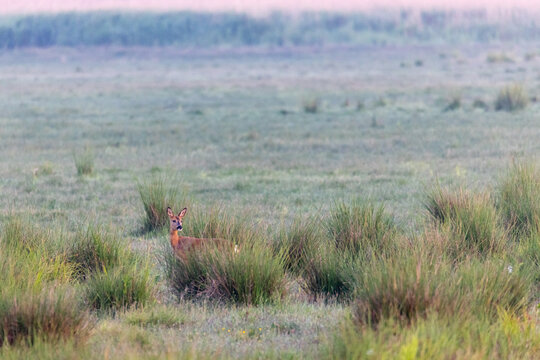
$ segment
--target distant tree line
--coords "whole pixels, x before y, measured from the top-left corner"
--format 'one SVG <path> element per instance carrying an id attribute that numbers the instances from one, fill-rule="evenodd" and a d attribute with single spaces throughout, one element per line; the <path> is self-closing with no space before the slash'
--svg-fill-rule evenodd
<path id="1" fill-rule="evenodd" d="M 187 12 L 157 13 L 143 12 L 139 13 L 127 12 L 116 13 L 106 12 L 68 13 L 0 18 L 0 48 L 8 49 L 26 47 L 77 46 L 98 46 L 109 45 L 132 46 L 179 46 L 204 47 L 221 45 L 242 46 L 268 45 L 279 46 L 338 44 L 384 44 L 398 42 L 405 39 L 419 41 L 438 39 L 465 41 L 522 40 L 536 40 L 540 38 L 540 33 L 537 19 L 510 16 L 504 23 L 490 21 L 484 11 L 455 12 L 451 11 L 431 11 L 417 12 L 402 10 L 390 12 L 342 14 L 326 13 L 306 13 L 295 15 L 276 13 L 260 17 L 236 13 L 205 13 Z"/>

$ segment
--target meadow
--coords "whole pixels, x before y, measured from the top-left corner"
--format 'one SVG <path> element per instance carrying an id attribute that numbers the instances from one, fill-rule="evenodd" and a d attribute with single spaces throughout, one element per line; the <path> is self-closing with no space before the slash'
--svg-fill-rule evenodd
<path id="1" fill-rule="evenodd" d="M 0 272 L 0 358 L 24 357 L 84 359 L 95 358 L 400 358 L 404 359 L 537 358 L 540 354 L 538 303 L 540 232 L 540 103 L 540 48 L 518 43 L 513 45 L 335 46 L 331 47 L 186 49 L 121 47 L 18 49 L 0 52 Z M 240 245 L 239 256 L 208 250 L 179 261 L 170 252 L 165 206 L 189 209 L 184 221 L 184 235 L 225 238 Z"/>

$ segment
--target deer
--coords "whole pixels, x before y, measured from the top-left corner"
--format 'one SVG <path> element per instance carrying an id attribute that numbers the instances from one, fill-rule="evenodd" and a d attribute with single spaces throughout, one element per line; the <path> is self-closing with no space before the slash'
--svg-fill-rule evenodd
<path id="1" fill-rule="evenodd" d="M 229 244 L 234 253 L 238 253 L 239 249 L 237 245 L 233 245 L 233 243 L 219 238 L 200 238 L 184 236 L 180 236 L 179 232 L 183 230 L 182 221 L 187 212 L 187 208 L 182 209 L 178 215 L 175 215 L 171 208 L 167 207 L 167 212 L 170 222 L 170 242 L 175 255 L 182 260 L 186 260 L 187 252 L 192 250 L 210 245 L 221 247 L 225 246 Z"/>

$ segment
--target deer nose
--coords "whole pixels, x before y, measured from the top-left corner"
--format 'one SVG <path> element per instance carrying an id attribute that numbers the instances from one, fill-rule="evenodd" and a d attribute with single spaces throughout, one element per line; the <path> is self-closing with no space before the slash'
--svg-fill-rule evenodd
<path id="1" fill-rule="evenodd" d="M 180 225 L 178 225 L 177 228 L 177 230 L 182 230 L 183 227 Z"/>

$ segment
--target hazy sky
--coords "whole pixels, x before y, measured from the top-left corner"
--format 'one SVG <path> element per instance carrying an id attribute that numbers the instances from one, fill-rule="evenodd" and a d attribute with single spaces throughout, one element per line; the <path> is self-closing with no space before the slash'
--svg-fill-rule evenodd
<path id="1" fill-rule="evenodd" d="M 408 0 L 0 0 L 0 13 L 51 12 L 77 10 L 120 9 L 140 10 L 145 9 L 162 10 L 172 10 L 185 9 L 210 11 L 215 10 L 231 10 L 253 12 L 265 12 L 276 9 L 297 11 L 302 10 L 366 10 L 376 6 L 383 7 L 426 7 L 449 8 L 453 7 L 470 8 L 490 7 L 503 8 L 517 7 L 537 10 L 540 9 L 540 0 Z"/>

